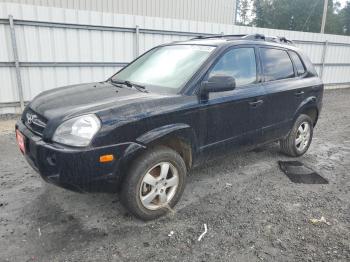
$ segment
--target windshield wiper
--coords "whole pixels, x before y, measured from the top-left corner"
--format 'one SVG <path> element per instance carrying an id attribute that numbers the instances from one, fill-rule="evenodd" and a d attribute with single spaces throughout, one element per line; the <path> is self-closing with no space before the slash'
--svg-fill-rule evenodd
<path id="1" fill-rule="evenodd" d="M 130 82 L 131 81 L 124 80 L 126 81 L 116 80 L 110 79 L 110 82 L 116 84 L 126 85 L 128 87 L 133 87 L 139 91 L 144 92 L 149 92 L 147 91 L 145 86 Z"/>

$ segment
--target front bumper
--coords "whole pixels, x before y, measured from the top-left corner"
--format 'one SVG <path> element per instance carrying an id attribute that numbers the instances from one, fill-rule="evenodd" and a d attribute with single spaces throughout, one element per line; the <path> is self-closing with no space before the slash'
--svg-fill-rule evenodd
<path id="1" fill-rule="evenodd" d="M 133 143 L 125 143 L 102 147 L 74 148 L 56 144 L 46 143 L 41 137 L 34 134 L 19 120 L 15 127 L 25 136 L 25 147 L 26 151 L 24 155 L 29 164 L 39 173 L 44 180 L 48 182 L 70 190 L 82 192 L 109 192 L 116 191 L 122 176 L 121 166 L 122 158 L 126 149 Z M 113 154 L 115 159 L 111 162 L 105 163 L 99 163 L 99 157 L 106 154 Z"/>

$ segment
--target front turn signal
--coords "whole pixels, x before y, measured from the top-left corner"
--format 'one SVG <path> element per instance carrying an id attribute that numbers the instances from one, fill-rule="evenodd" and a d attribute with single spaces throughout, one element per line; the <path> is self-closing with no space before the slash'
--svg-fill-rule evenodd
<path id="1" fill-rule="evenodd" d="M 114 159 L 114 155 L 110 154 L 106 155 L 101 155 L 99 159 L 99 162 L 102 163 L 112 162 Z"/>

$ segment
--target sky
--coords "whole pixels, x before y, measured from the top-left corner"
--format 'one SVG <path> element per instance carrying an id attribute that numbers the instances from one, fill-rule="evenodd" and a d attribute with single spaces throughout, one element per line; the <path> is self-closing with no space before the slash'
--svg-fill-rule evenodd
<path id="1" fill-rule="evenodd" d="M 348 0 L 338 0 L 336 1 L 340 3 L 343 8 Z"/>

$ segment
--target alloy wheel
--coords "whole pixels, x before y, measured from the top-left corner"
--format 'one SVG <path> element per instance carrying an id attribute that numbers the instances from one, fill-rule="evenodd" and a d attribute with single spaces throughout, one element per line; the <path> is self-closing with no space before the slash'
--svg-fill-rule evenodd
<path id="1" fill-rule="evenodd" d="M 311 135 L 311 131 L 310 124 L 307 122 L 302 122 L 298 128 L 297 131 L 297 133 L 295 141 L 295 145 L 296 149 L 300 152 L 304 150 L 308 145 L 310 140 Z"/>
<path id="2" fill-rule="evenodd" d="M 179 177 L 177 169 L 169 162 L 160 162 L 147 171 L 143 178 L 141 183 L 139 195 L 142 205 L 146 208 L 150 210 L 155 210 L 164 207 L 171 201 L 175 194 L 179 184 Z"/>

